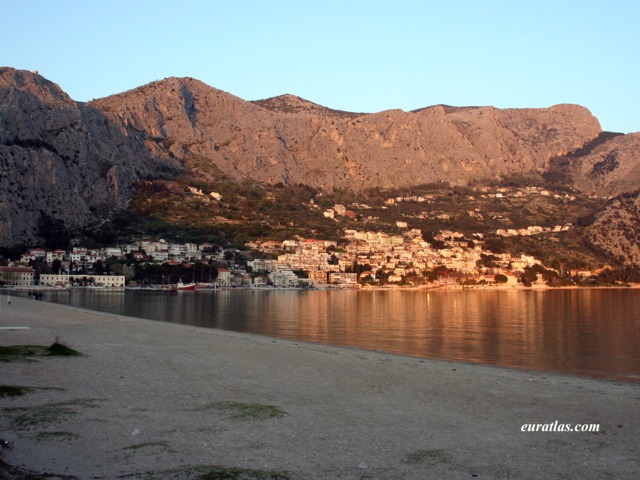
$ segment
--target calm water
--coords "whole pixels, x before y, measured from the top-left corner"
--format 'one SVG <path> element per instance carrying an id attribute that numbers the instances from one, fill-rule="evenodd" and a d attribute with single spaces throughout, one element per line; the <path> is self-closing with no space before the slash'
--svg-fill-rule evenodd
<path id="1" fill-rule="evenodd" d="M 585 289 L 552 291 L 391 291 L 357 292 L 348 291 L 226 290 L 170 293 L 124 292 L 47 292 L 44 299 L 91 309 L 144 318 L 327 344 L 362 348 L 429 358 L 455 360 L 544 371 L 554 371 L 640 382 L 640 290 Z"/>

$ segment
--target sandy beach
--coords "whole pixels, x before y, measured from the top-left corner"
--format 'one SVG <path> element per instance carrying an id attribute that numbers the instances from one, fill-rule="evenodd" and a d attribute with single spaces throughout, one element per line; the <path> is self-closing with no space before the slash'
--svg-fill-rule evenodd
<path id="1" fill-rule="evenodd" d="M 97 479 L 134 478 L 165 479 L 181 478 L 376 479 L 547 479 L 551 478 L 636 479 L 640 470 L 640 384 L 611 381 L 423 359 L 325 346 L 106 314 L 12 296 L 10 307 L 3 303 L 0 318 L 0 345 L 50 345 L 59 337 L 64 344 L 84 354 L 78 357 L 39 357 L 34 361 L 0 362 L 0 384 L 33 387 L 25 396 L 0 397 L 0 438 L 13 444 L 0 450 L 4 478 L 18 478 L 14 467 L 42 474 L 41 478 Z M 560 431 L 562 426 L 598 424 L 598 432 Z M 529 424 L 545 426 L 531 433 Z"/>

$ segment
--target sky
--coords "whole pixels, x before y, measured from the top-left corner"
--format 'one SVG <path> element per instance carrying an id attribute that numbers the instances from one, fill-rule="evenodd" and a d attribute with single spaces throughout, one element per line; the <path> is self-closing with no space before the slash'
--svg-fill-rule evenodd
<path id="1" fill-rule="evenodd" d="M 0 65 L 35 71 L 57 84 L 76 101 L 87 101 L 121 92 L 167 77 L 192 77 L 249 101 L 290 93 L 330 108 L 367 113 L 399 108 L 407 111 L 438 104 L 508 108 L 537 108 L 572 102 L 588 108 L 599 120 L 603 130 L 627 133 L 640 131 L 640 1 L 632 0 L 249 0 L 0 0 Z"/>

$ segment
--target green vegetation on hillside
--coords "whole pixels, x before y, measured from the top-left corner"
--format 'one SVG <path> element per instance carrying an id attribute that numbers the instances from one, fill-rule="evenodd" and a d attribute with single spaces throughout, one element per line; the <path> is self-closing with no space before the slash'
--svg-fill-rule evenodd
<path id="1" fill-rule="evenodd" d="M 587 269 L 609 264 L 616 267 L 615 261 L 583 239 L 584 231 L 605 206 L 603 199 L 589 197 L 572 190 L 564 184 L 548 181 L 537 175 L 520 176 L 463 187 L 452 187 L 442 182 L 387 190 L 376 188 L 357 193 L 349 190 L 324 191 L 305 185 L 262 185 L 248 180 L 238 183 L 221 176 L 219 180 L 210 182 L 195 181 L 186 177 L 175 181 L 147 181 L 140 184 L 127 211 L 114 215 L 111 220 L 84 231 L 82 239 L 85 245 L 103 245 L 143 238 L 163 238 L 167 241 L 209 243 L 219 246 L 243 248 L 247 242 L 261 240 L 282 240 L 296 237 L 342 240 L 345 229 L 399 233 L 407 229 L 420 229 L 426 239 L 431 239 L 442 230 L 459 232 L 470 241 L 482 239 L 497 252 L 533 255 L 552 268 L 563 269 Z M 343 206 L 350 213 L 329 218 L 323 213 L 337 204 Z M 545 232 L 526 235 L 513 233 L 530 227 L 543 228 Z M 187 275 L 177 272 L 144 272 L 154 277 L 165 274 Z"/>

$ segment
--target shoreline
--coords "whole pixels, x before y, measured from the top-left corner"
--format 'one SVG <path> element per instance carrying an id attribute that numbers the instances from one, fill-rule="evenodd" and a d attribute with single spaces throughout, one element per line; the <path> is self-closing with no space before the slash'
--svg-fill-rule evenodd
<path id="1" fill-rule="evenodd" d="M 518 358 L 508 358 L 504 354 L 483 356 L 480 350 L 478 355 L 458 351 L 453 355 L 442 352 L 429 356 L 426 352 L 403 348 L 397 344 L 381 345 L 371 342 L 360 342 L 355 337 L 343 342 L 338 338 L 330 338 L 287 334 L 288 324 L 276 331 L 268 331 L 257 328 L 241 328 L 228 325 L 217 326 L 180 319 L 176 320 L 166 316 L 147 312 L 145 317 L 139 317 L 158 322 L 178 323 L 187 326 L 200 325 L 206 329 L 262 335 L 269 339 L 279 339 L 292 341 L 304 344 L 358 349 L 375 353 L 404 356 L 421 359 L 514 369 L 520 371 L 534 371 L 542 373 L 566 375 L 605 380 L 640 383 L 640 377 L 635 370 L 621 368 L 619 364 L 616 368 L 598 368 L 598 362 L 594 359 L 585 359 L 577 363 L 558 363 L 522 361 Z M 124 308 L 125 304 L 132 304 L 149 296 L 137 297 L 138 293 L 148 294 L 154 297 L 164 297 L 168 295 L 167 299 L 195 302 L 214 297 L 218 290 L 202 290 L 194 292 L 178 292 L 167 290 L 132 290 L 128 297 L 124 296 L 124 291 L 100 290 L 77 287 L 69 290 L 55 289 L 56 294 L 67 293 L 61 296 L 46 297 L 53 303 L 90 312 L 102 312 L 125 316 L 137 310 Z M 282 294 L 288 297 L 311 292 L 318 294 L 330 292 L 338 292 L 353 295 L 361 294 L 374 295 L 382 291 L 389 295 L 408 295 L 412 298 L 420 292 L 426 292 L 427 297 L 432 293 L 441 298 L 453 294 L 463 296 L 465 292 L 482 293 L 482 299 L 488 290 L 465 289 L 389 289 L 353 290 L 349 289 L 327 290 L 301 290 L 289 288 L 221 288 L 219 294 L 234 293 L 241 295 L 250 294 L 251 298 L 259 298 L 261 294 Z M 79 298 L 107 298 L 94 296 L 97 293 L 112 298 L 119 298 L 120 308 L 100 309 L 100 301 L 81 302 L 68 300 L 67 294 L 83 295 Z M 541 298 L 535 292 L 555 291 L 555 289 L 504 288 L 495 290 L 513 300 L 520 298 L 516 292 L 524 291 L 533 296 L 528 298 Z M 611 288 L 587 287 L 587 291 L 611 290 Z M 240 305 L 244 304 L 243 297 L 233 300 Z M 17 291 L 13 293 L 26 299 L 25 290 L 21 294 Z M 567 288 L 562 288 L 559 292 L 567 293 Z M 575 293 L 583 289 L 570 288 Z M 623 291 L 626 289 L 612 288 L 616 291 Z M 145 315 L 139 310 L 138 315 Z M 394 335 L 392 330 L 387 334 Z M 445 337 L 440 341 L 447 341 Z M 540 358 L 545 356 L 539 353 Z"/>
<path id="2" fill-rule="evenodd" d="M 538 284 L 530 286 L 519 285 L 460 285 L 462 284 L 405 286 L 395 285 L 382 286 L 356 285 L 336 285 L 322 284 L 311 288 L 305 287 L 284 287 L 262 286 L 258 287 L 246 286 L 234 287 L 196 288 L 195 291 L 205 291 L 209 292 L 229 290 L 276 291 L 342 290 L 347 291 L 424 291 L 453 290 L 541 291 L 572 290 L 580 290 L 621 289 L 626 290 L 640 289 L 640 283 L 631 283 L 623 285 L 607 285 L 585 286 L 574 285 L 553 287 L 545 284 Z M 58 287 L 34 285 L 30 286 L 9 285 L 0 287 L 0 291 L 59 291 L 70 291 L 74 290 L 102 292 L 147 291 L 174 293 L 177 291 L 166 286 L 132 287 Z"/>
<path id="3" fill-rule="evenodd" d="M 13 441 L 13 450 L 0 450 L 0 459 L 11 465 L 78 478 L 113 477 L 208 465 L 264 472 L 286 472 L 282 478 L 326 479 L 377 478 L 538 478 L 611 476 L 630 479 L 639 470 L 640 387 L 633 383 L 413 357 L 322 345 L 122 316 L 16 297 L 11 306 L 0 311 L 0 327 L 26 327 L 30 330 L 0 330 L 0 345 L 50 344 L 57 338 L 85 355 L 81 357 L 40 359 L 37 363 L 2 363 L 2 384 L 31 386 L 39 389 L 19 398 L 0 397 L 0 439 Z M 42 419 L 29 427 L 16 424 L 17 407 L 32 411 L 59 404 L 73 405 L 72 413 L 49 422 Z M 271 405 L 285 414 L 265 419 L 235 420 L 218 405 Z M 599 433 L 521 432 L 521 426 L 530 423 L 554 423 L 599 423 Z M 174 471 L 149 478 L 178 478 Z"/>

